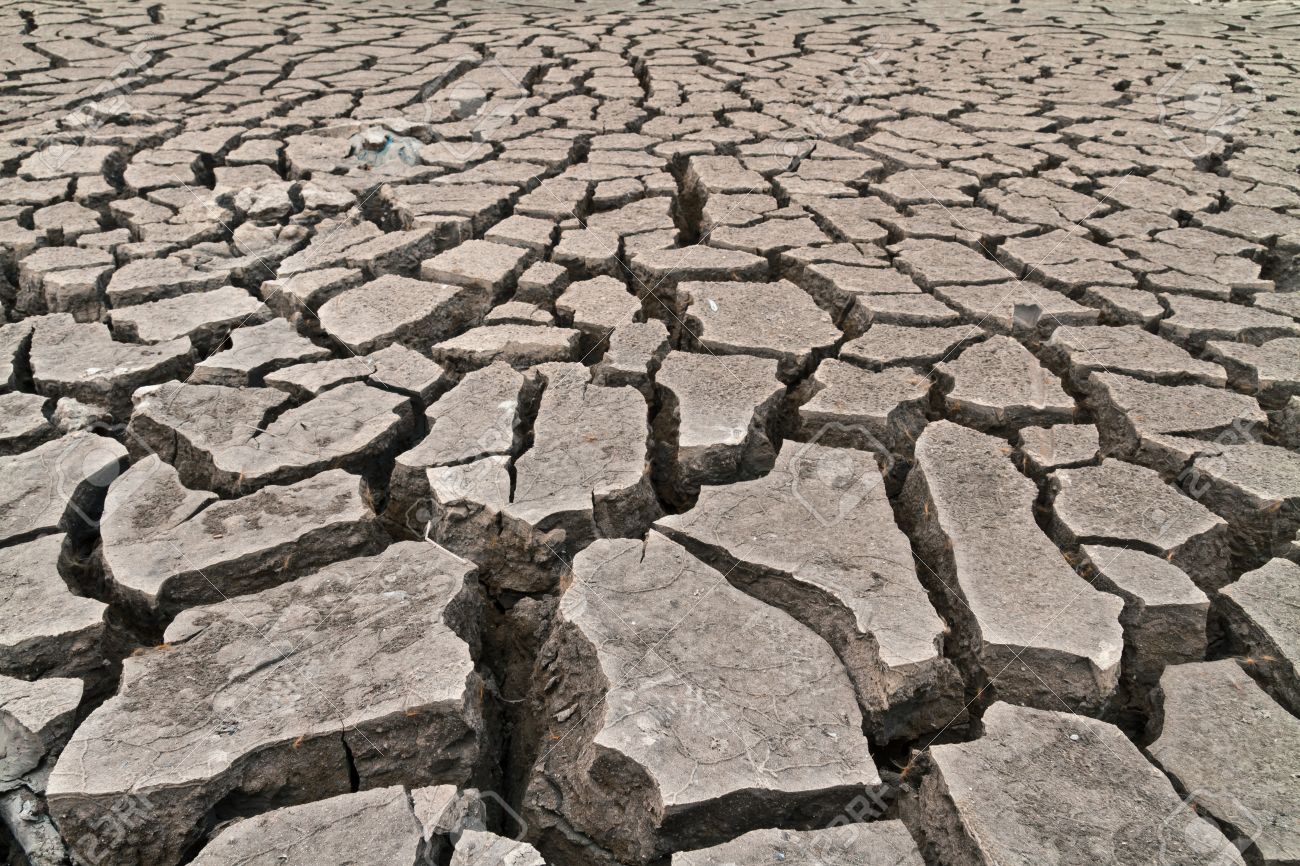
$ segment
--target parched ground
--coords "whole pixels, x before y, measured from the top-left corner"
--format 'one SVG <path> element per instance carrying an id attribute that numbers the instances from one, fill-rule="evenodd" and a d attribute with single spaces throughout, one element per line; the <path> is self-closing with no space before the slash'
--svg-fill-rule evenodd
<path id="1" fill-rule="evenodd" d="M 1300 864 L 1300 8 L 1286 2 L 675 2 L 11 2 L 0 8 L 0 854 L 5 866 L 615 866 L 1215 866 Z"/>

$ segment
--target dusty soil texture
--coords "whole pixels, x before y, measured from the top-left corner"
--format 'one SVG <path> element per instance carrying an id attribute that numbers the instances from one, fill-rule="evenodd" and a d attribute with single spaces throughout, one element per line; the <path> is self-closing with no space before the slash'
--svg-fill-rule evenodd
<path id="1" fill-rule="evenodd" d="M 1300 859 L 1300 6 L 1273 0 L 989 0 L 238 2 L 10 0 L 0 18 L 0 866 L 1286 866 Z"/>

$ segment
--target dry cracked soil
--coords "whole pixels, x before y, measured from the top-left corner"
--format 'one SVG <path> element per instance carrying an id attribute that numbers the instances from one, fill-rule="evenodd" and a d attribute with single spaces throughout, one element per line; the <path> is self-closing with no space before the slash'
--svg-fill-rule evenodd
<path id="1" fill-rule="evenodd" d="M 1300 6 L 1272 0 L 1106 3 L 1057 0 L 663 0 L 159 2 L 8 0 L 0 16 L 0 863 L 21 866 L 1283 866 L 1300 859 Z"/>

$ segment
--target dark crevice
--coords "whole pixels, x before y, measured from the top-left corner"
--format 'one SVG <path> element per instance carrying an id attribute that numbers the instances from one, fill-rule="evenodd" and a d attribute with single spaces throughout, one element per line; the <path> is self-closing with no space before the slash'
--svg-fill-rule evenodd
<path id="1" fill-rule="evenodd" d="M 359 791 L 361 786 L 361 781 L 360 776 L 352 749 L 347 737 L 343 735 L 342 742 L 346 763 L 350 791 L 355 792 Z"/>

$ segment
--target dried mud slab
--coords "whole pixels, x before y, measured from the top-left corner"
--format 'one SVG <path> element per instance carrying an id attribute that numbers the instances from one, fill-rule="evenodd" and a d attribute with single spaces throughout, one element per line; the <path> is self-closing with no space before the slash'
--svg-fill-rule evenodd
<path id="1" fill-rule="evenodd" d="M 470 782 L 478 768 L 484 736 L 483 684 L 473 662 L 479 641 L 472 565 L 429 543 L 396 544 L 379 555 L 336 564 L 264 592 L 185 611 L 167 628 L 164 645 L 125 660 L 120 691 L 80 725 L 48 780 L 50 811 L 66 839 L 92 838 L 100 816 L 122 798 L 147 798 L 153 819 L 129 829 L 113 850 L 115 863 L 179 863 L 188 844 L 222 808 L 263 798 L 291 802 L 348 792 L 351 772 L 366 786 Z"/>
<path id="2" fill-rule="evenodd" d="M 1015 470 L 1008 448 L 990 436 L 943 421 L 929 425 L 916 442 L 916 462 L 903 489 L 904 508 L 914 521 L 913 535 L 919 555 L 936 576 L 958 623 L 960 643 L 1000 698 L 1040 707 L 1058 706 L 1060 700 L 1097 710 L 1109 703 L 1118 682 L 1123 644 L 1119 615 L 1123 605 L 1119 598 L 1099 592 L 1078 576 L 1035 522 L 1032 507 L 1037 494 L 1034 484 Z"/>
<path id="3" fill-rule="evenodd" d="M 1084 389 L 1090 373 L 1099 371 L 1125 375 L 1156 383 L 1172 385 L 1200 384 L 1223 388 L 1227 383 L 1227 374 L 1219 365 L 1198 360 L 1176 345 L 1134 325 L 1092 327 L 1058 327 L 1044 347 L 1044 356 L 1048 363 L 1068 370 L 1071 383 L 1078 389 Z"/>
<path id="4" fill-rule="evenodd" d="M 145 616 L 168 617 L 186 607 L 272 586 L 307 568 L 373 551 L 381 542 L 362 478 L 334 469 L 293 485 L 268 487 L 240 499 L 218 500 L 213 494 L 184 488 L 173 468 L 152 457 L 135 464 L 112 484 L 106 500 L 101 556 L 106 581 L 114 598 Z"/>
<path id="5" fill-rule="evenodd" d="M 4 732 L 5 751 L 0 756 L 0 792 L 27 782 L 25 778 L 39 767 L 47 757 L 61 749 L 75 727 L 75 714 L 83 694 L 83 685 L 78 679 L 50 677 L 32 682 L 0 675 L 0 730 Z"/>
<path id="6" fill-rule="evenodd" d="M 794 400 L 798 400 L 796 438 L 810 443 L 870 451 L 875 454 L 892 482 L 911 457 L 914 441 L 931 417 L 933 379 L 905 367 L 869 371 L 839 360 L 828 359 L 794 391 Z"/>
<path id="7" fill-rule="evenodd" d="M 1045 425 L 1072 422 L 1075 412 L 1075 401 L 1065 392 L 1056 376 L 1046 369 L 1019 342 L 999 334 L 966 349 L 957 360 L 940 364 L 935 370 L 943 391 L 946 416 L 957 423 L 987 432 L 1005 432 L 1032 425 Z"/>
<path id="8" fill-rule="evenodd" d="M 364 862 L 384 866 L 415 866 L 422 852 L 423 830 L 413 811 L 408 793 L 399 785 L 337 796 L 310 803 L 280 809 L 239 822 L 218 834 L 191 862 L 203 866 L 302 866 L 327 862 Z"/>
<path id="9" fill-rule="evenodd" d="M 1139 691 L 1154 687 L 1166 665 L 1198 661 L 1206 656 L 1208 641 L 1206 624 L 1211 602 L 1205 592 L 1195 584 L 1190 576 L 1165 558 L 1126 547 L 1083 545 L 1080 550 L 1085 566 L 1084 574 L 1099 588 L 1120 596 L 1125 602 L 1120 618 L 1125 637 L 1124 675 L 1136 683 Z"/>
<path id="10" fill-rule="evenodd" d="M 1119 374 L 1095 373 L 1090 376 L 1087 403 L 1094 413 L 1104 452 L 1145 465 L 1168 477 L 1178 476 L 1190 459 L 1203 449 L 1212 453 L 1218 444 L 1252 440 L 1252 431 L 1267 424 L 1267 415 L 1252 397 L 1202 385 L 1159 385 Z"/>
<path id="11" fill-rule="evenodd" d="M 1031 426 L 1019 430 L 1017 453 L 1024 471 L 1037 479 L 1054 469 L 1073 468 L 1098 463 L 1100 443 L 1095 425 L 1073 424 L 1059 424 L 1048 427 Z"/>
<path id="12" fill-rule="evenodd" d="M 1048 862 L 1071 866 L 1101 862 L 1139 866 L 1164 855 L 1179 864 L 1214 866 L 1245 863 L 1216 827 L 1185 807 L 1170 781 L 1114 726 L 1082 716 L 998 703 L 984 713 L 982 737 L 970 743 L 934 746 L 930 751 L 935 770 L 924 780 L 919 801 L 926 837 L 946 863 L 963 866 L 993 862 L 1023 864 Z"/>
<path id="13" fill-rule="evenodd" d="M 428 433 L 413 448 L 397 456 L 391 480 L 392 497 L 399 508 L 406 508 L 428 493 L 430 483 L 425 473 L 433 468 L 463 465 L 491 455 L 514 456 L 522 449 L 525 429 L 525 414 L 536 399 L 540 384 L 534 375 L 517 372 L 504 363 L 497 362 L 464 376 L 457 385 L 424 412 Z"/>
<path id="14" fill-rule="evenodd" d="M 39 677 L 64 677 L 90 673 L 105 663 L 104 646 L 106 604 L 95 599 L 74 595 L 62 577 L 60 565 L 66 539 L 66 534 L 56 533 L 0 549 L 0 621 L 0 674 L 31 679 Z"/>
<path id="15" fill-rule="evenodd" d="M 195 384 L 224 385 L 234 387 L 261 385 L 266 375 L 277 370 L 303 363 L 328 359 L 332 353 L 302 336 L 284 319 L 276 318 L 264 324 L 241 327 L 231 334 L 229 347 L 204 358 L 194 365 L 193 373 L 184 381 Z"/>
<path id="16" fill-rule="evenodd" d="M 827 644 L 791 617 L 732 588 L 719 573 L 653 530 L 644 542 L 633 539 L 596 541 L 575 559 L 573 581 L 565 590 L 555 627 L 539 655 L 537 671 L 544 750 L 529 776 L 524 815 L 548 844 L 598 857 L 597 844 L 623 861 L 646 862 L 673 849 L 714 844 L 737 832 L 778 819 L 828 820 L 852 793 L 880 783 L 860 729 L 861 717 L 851 686 Z M 693 628 L 678 630 L 674 625 L 692 608 Z"/>
<path id="17" fill-rule="evenodd" d="M 1283 553 L 1300 527 L 1300 452 L 1249 440 L 1249 435 L 1221 436 L 1222 444 L 1198 448 L 1181 481 L 1190 494 L 1199 496 L 1208 506 L 1227 520 L 1234 533 L 1233 547 L 1239 561 L 1249 563 Z"/>
<path id="18" fill-rule="evenodd" d="M 509 503 L 502 508 L 504 533 L 516 533 L 528 545 L 543 535 L 562 531 L 555 543 L 560 551 L 575 551 L 598 536 L 621 536 L 657 515 L 659 509 L 650 482 L 645 398 L 631 387 L 609 388 L 588 384 L 588 370 L 578 364 L 553 364 L 538 369 L 546 383 L 533 427 L 533 446 L 515 461 L 513 494 Z"/>
<path id="19" fill-rule="evenodd" d="M 1300 747 L 1300 722 L 1271 700 L 1233 660 L 1171 666 L 1160 679 L 1161 714 L 1159 738 L 1148 748 L 1153 758 L 1187 793 L 1197 808 L 1221 823 L 1235 839 L 1230 853 L 1249 848 L 1265 864 L 1283 864 L 1295 861 L 1300 853 L 1300 815 L 1293 781 Z"/>
<path id="20" fill-rule="evenodd" d="M 0 541 L 8 543 L 29 539 L 39 534 L 61 531 L 84 534 L 93 531 L 109 485 L 117 478 L 127 454 L 126 448 L 114 439 L 85 432 L 76 432 L 46 443 L 30 451 L 0 459 L 0 476 L 6 479 L 0 498 Z"/>
<path id="21" fill-rule="evenodd" d="M 1057 470 L 1048 478 L 1052 499 L 1051 533 L 1064 548 L 1085 544 L 1114 544 L 1158 555 L 1190 575 L 1197 585 L 1209 590 L 1218 589 L 1227 579 L 1230 534 L 1227 522 L 1177 488 L 1164 483 L 1155 471 L 1119 460 L 1103 459 L 1099 466 Z"/>
<path id="22" fill-rule="evenodd" d="M 779 363 L 772 359 L 699 353 L 671 352 L 664 358 L 654 377 L 663 405 L 652 424 L 665 487 L 679 503 L 689 502 L 697 495 L 701 485 L 753 477 L 770 469 L 774 460 L 775 417 L 785 398 L 786 388 L 777 377 Z"/>
<path id="23" fill-rule="evenodd" d="M 954 664 L 942 654 L 946 625 L 933 608 L 917 575 L 908 541 L 896 525 L 874 457 L 862 451 L 788 442 L 770 473 L 758 480 L 704 488 L 696 505 L 688 512 L 659 519 L 654 526 L 699 554 L 745 592 L 782 609 L 826 639 L 836 651 L 856 689 L 869 732 L 881 742 L 913 737 L 965 721 L 963 689 Z"/>
<path id="24" fill-rule="evenodd" d="M 984 338 L 985 334 L 979 330 L 964 326 L 944 327 L 914 327 L 885 324 L 872 325 L 865 334 L 844 344 L 838 354 L 841 359 L 872 369 L 896 366 L 927 367 L 956 355 L 966 346 Z"/>
<path id="25" fill-rule="evenodd" d="M 788 382 L 809 370 L 815 358 L 823 357 L 843 336 L 825 312 L 816 306 L 812 298 L 792 283 L 782 280 L 774 283 L 732 282 L 685 282 L 679 288 L 688 305 L 686 316 L 688 334 L 703 350 L 719 354 L 748 354 L 778 359 L 781 379 Z"/>
<path id="26" fill-rule="evenodd" d="M 1300 657 L 1300 621 L 1294 615 L 1300 590 L 1300 566 L 1279 557 L 1270 561 L 1260 568 L 1247 573 L 1221 590 L 1224 611 L 1234 639 L 1252 662 L 1254 668 L 1277 700 L 1294 712 L 1300 705 L 1300 679 L 1297 675 L 1297 661 Z"/>
<path id="27" fill-rule="evenodd" d="M 120 417 L 129 415 L 130 394 L 140 386 L 162 382 L 181 376 L 191 360 L 191 345 L 188 339 L 173 340 L 152 345 L 114 342 L 107 326 L 99 323 L 77 323 L 69 314 L 42 317 L 33 333 L 30 358 L 34 383 L 39 393 L 55 397 L 73 397 L 81 401 L 104 406 Z"/>

